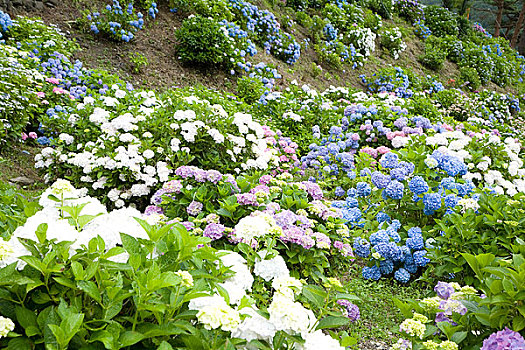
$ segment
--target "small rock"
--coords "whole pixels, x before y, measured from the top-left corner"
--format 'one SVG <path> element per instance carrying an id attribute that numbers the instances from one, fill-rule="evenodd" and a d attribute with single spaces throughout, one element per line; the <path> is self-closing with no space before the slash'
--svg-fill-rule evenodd
<path id="1" fill-rule="evenodd" d="M 30 185 L 34 183 L 35 181 L 26 177 L 22 176 L 21 177 L 17 177 L 9 180 L 10 182 L 22 185 Z"/>

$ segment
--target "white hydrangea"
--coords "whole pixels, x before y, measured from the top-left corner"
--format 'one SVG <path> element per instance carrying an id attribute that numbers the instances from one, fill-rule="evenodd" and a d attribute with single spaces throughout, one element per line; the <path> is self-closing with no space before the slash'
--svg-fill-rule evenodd
<path id="1" fill-rule="evenodd" d="M 284 296 L 288 298 L 293 299 L 295 294 L 301 293 L 303 283 L 299 280 L 293 277 L 284 275 L 279 277 L 275 278 L 272 283 L 272 288 L 274 288 L 276 292 L 275 294 Z"/>
<path id="2" fill-rule="evenodd" d="M 277 331 L 281 330 L 291 334 L 299 334 L 308 332 L 316 323 L 316 318 L 313 312 L 307 309 L 301 304 L 285 296 L 279 294 L 275 294 L 271 303 L 268 308 L 268 311 L 270 315 L 270 321 L 275 327 Z"/>
<path id="3" fill-rule="evenodd" d="M 275 257 L 268 260 L 261 260 L 259 259 L 255 262 L 254 269 L 254 274 L 262 278 L 266 281 L 285 276 L 289 276 L 289 271 L 283 258 L 279 255 L 275 256 Z M 266 255 L 267 251 L 260 251 L 259 254 L 260 258 L 263 259 Z"/>
<path id="4" fill-rule="evenodd" d="M 250 216 L 241 219 L 234 228 L 235 232 L 235 236 L 243 241 L 251 243 L 252 239 L 260 237 L 270 233 L 275 225 L 275 220 L 267 215 L 262 214 L 264 215 Z"/>
<path id="5" fill-rule="evenodd" d="M 3 337 L 7 337 L 8 333 L 14 330 L 15 326 L 14 322 L 10 319 L 2 316 L 0 316 L 0 338 Z"/>
<path id="6" fill-rule="evenodd" d="M 268 341 L 270 342 L 273 338 L 276 332 L 275 326 L 268 320 L 256 312 L 256 310 L 250 307 L 246 307 L 239 310 L 242 315 L 248 315 L 239 326 L 231 333 L 232 337 L 244 339 L 248 342 L 255 339 Z"/>
<path id="7" fill-rule="evenodd" d="M 233 331 L 240 325 L 240 316 L 239 312 L 230 307 L 225 301 L 224 298 L 217 296 L 212 297 L 203 297 L 194 299 L 190 301 L 189 308 L 192 310 L 198 310 L 197 317 L 199 322 L 203 324 L 206 329 L 210 330 L 220 328 L 224 331 Z"/>
<path id="8" fill-rule="evenodd" d="M 330 336 L 325 334 L 321 330 L 317 330 L 317 331 L 309 333 L 303 336 L 305 341 L 304 345 L 299 345 L 298 350 L 344 350 L 345 348 L 340 345 L 339 341 L 338 341 Z"/>

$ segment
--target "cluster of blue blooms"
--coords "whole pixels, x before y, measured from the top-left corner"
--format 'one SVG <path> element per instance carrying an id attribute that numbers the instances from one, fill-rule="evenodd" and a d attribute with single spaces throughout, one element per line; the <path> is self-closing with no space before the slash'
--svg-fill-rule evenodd
<path id="1" fill-rule="evenodd" d="M 13 24 L 13 23 L 9 15 L 10 14 L 4 13 L 4 12 L 0 10 L 0 39 L 4 38 L 3 37 L 3 33 L 6 33 Z"/>
<path id="2" fill-rule="evenodd" d="M 134 37 L 134 33 L 143 28 L 144 24 L 144 16 L 139 12 L 135 13 L 133 3 L 129 3 L 125 10 L 122 7 L 118 0 L 113 0 L 113 5 L 107 5 L 103 12 L 94 12 L 86 17 L 89 22 L 90 20 L 90 30 L 95 34 L 99 34 L 101 31 L 116 40 L 127 42 L 131 41 Z M 149 15 L 154 18 L 158 12 L 157 5 L 153 2 L 148 11 Z"/>
<path id="3" fill-rule="evenodd" d="M 309 167 L 318 170 L 319 177 L 323 179 L 325 175 L 333 175 L 337 176 L 341 171 L 345 173 L 349 176 L 356 176 L 352 171 L 354 167 L 354 155 L 359 147 L 359 139 L 355 133 L 345 132 L 348 128 L 348 122 L 346 119 L 346 125 L 343 120 L 342 126 L 332 126 L 328 137 L 323 137 L 320 141 L 319 145 L 315 144 L 309 146 L 309 153 L 301 158 L 303 168 Z M 312 131 L 315 138 L 320 138 L 320 130 L 319 126 L 313 126 Z"/>
<path id="4" fill-rule="evenodd" d="M 374 118 L 373 116 L 377 115 L 378 111 L 377 107 L 374 105 L 368 106 L 368 107 L 361 104 L 353 104 L 346 107 L 344 111 L 344 117 L 348 118 L 350 122 L 354 122 L 361 119 L 366 118 Z"/>
<path id="5" fill-rule="evenodd" d="M 362 273 L 363 278 L 371 280 L 378 280 L 382 277 L 393 275 L 396 280 L 403 283 L 407 283 L 410 279 L 412 275 L 417 273 L 420 267 L 424 267 L 431 261 L 426 257 L 425 242 L 422 234 L 422 230 L 418 227 L 413 227 L 408 230 L 408 236 L 403 240 L 399 232 L 402 224 L 397 220 L 391 220 L 385 213 L 379 213 L 376 218 L 380 223 L 379 230 L 371 234 L 368 240 L 359 237 L 355 238 L 353 247 L 356 256 L 370 259 L 371 265 L 363 268 Z"/>
<path id="6" fill-rule="evenodd" d="M 239 17 L 239 22 L 244 23 L 248 32 L 253 33 L 255 40 L 264 47 L 267 53 L 271 53 L 291 65 L 298 61 L 301 51 L 301 45 L 296 41 L 294 37 L 287 33 L 285 33 L 280 29 L 280 25 L 274 14 L 267 10 L 260 10 L 258 7 L 243 0 L 229 0 L 230 6 Z"/>
<path id="7" fill-rule="evenodd" d="M 371 92 L 375 92 L 379 93 L 384 92 L 395 92 L 396 96 L 403 98 L 409 98 L 413 96 L 413 92 L 410 88 L 410 80 L 407 74 L 399 67 L 395 67 L 395 71 L 393 75 L 391 74 L 379 74 L 374 73 L 371 77 L 376 77 L 373 81 L 368 81 L 365 75 L 359 75 L 362 81 Z"/>

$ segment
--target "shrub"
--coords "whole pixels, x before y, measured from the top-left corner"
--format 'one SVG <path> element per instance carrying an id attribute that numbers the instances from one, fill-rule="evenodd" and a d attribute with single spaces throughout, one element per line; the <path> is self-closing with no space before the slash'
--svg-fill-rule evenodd
<path id="1" fill-rule="evenodd" d="M 113 0 L 113 4 L 107 6 L 99 12 L 87 13 L 85 19 L 88 24 L 91 31 L 94 35 L 102 34 L 113 40 L 127 42 L 131 41 L 134 37 L 134 33 L 143 28 L 144 24 L 144 17 L 142 13 L 135 11 L 133 4 L 133 2 L 123 3 L 125 8 L 123 8 L 118 0 Z M 155 16 L 155 10 L 149 14 L 153 17 Z"/>
<path id="2" fill-rule="evenodd" d="M 245 102 L 249 104 L 252 104 L 258 101 L 263 94 L 266 89 L 264 85 L 260 79 L 253 77 L 254 78 L 248 77 L 242 77 L 237 80 L 237 93 L 240 98 Z"/>
<path id="3" fill-rule="evenodd" d="M 457 19 L 457 15 L 445 8 L 437 6 L 428 6 L 424 8 L 425 20 L 425 24 L 429 27 L 431 31 L 434 36 L 441 37 L 447 35 L 452 35 L 458 37 L 459 31 Z"/>
<path id="4" fill-rule="evenodd" d="M 210 65 L 231 67 L 234 63 L 234 40 L 227 35 L 227 31 L 216 20 L 203 17 L 198 15 L 184 20 L 181 27 L 176 30 L 175 34 L 178 41 L 176 48 L 177 54 L 181 61 L 187 64 Z"/>
<path id="5" fill-rule="evenodd" d="M 463 58 L 460 62 L 460 66 L 472 67 L 476 69 L 482 85 L 487 84 L 492 78 L 494 73 L 495 65 L 494 61 L 491 56 L 486 53 L 483 49 L 473 45 L 468 45 L 465 49 L 464 53 Z"/>
<path id="6" fill-rule="evenodd" d="M 421 5 L 417 0 L 394 0 L 394 9 L 397 14 L 402 18 L 404 18 L 407 22 L 412 23 L 419 20 L 424 20 L 425 18 L 423 7 Z"/>
<path id="7" fill-rule="evenodd" d="M 446 48 L 443 44 L 442 40 L 432 35 L 425 41 L 425 54 L 419 57 L 420 62 L 425 66 L 430 69 L 437 71 L 442 68 L 447 56 Z"/>
<path id="8" fill-rule="evenodd" d="M 406 45 L 403 40 L 400 30 L 397 28 L 393 28 L 388 30 L 385 30 L 380 34 L 382 47 L 391 54 L 394 59 L 398 59 L 400 53 L 406 49 Z"/>
<path id="9" fill-rule="evenodd" d="M 524 232 L 525 228 L 522 221 L 523 215 L 519 209 L 519 199 L 524 197 L 519 194 L 518 200 L 512 199 L 506 196 L 497 196 L 484 194 L 479 198 L 478 205 L 459 213 L 452 214 L 442 220 L 438 220 L 434 230 L 435 248 L 430 250 L 430 256 L 436 266 L 431 273 L 441 278 L 452 277 L 457 280 L 479 287 L 481 283 L 475 279 L 475 272 L 466 263 L 465 257 L 461 253 L 465 252 L 473 255 L 488 253 L 500 258 L 505 258 L 511 255 L 513 251 L 512 246 L 518 247 L 523 241 L 520 237 L 520 232 Z"/>
<path id="10" fill-rule="evenodd" d="M 366 6 L 374 12 L 378 14 L 383 18 L 385 19 L 389 19 L 393 16 L 392 15 L 394 9 L 393 0 L 367 0 L 366 2 Z"/>
<path id="11" fill-rule="evenodd" d="M 460 70 L 459 81 L 461 85 L 466 86 L 469 90 L 473 91 L 478 90 L 481 86 L 481 82 L 478 74 L 476 70 L 476 69 L 469 67 L 461 67 Z"/>

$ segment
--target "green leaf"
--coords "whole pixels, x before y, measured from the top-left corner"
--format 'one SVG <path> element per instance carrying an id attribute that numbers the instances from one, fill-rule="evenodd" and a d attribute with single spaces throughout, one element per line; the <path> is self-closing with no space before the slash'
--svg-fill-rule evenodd
<path id="1" fill-rule="evenodd" d="M 518 332 L 525 328 L 525 317 L 519 315 L 513 318 L 512 328 L 513 330 Z"/>
<path id="2" fill-rule="evenodd" d="M 452 336 L 450 340 L 458 344 L 459 344 L 466 338 L 468 333 L 466 331 L 462 331 L 460 332 L 455 332 Z"/>
<path id="3" fill-rule="evenodd" d="M 38 328 L 37 319 L 37 318 L 36 314 L 32 311 L 23 307 L 18 306 L 15 310 L 16 317 L 19 324 L 25 329 L 32 326 Z"/>
<path id="4" fill-rule="evenodd" d="M 346 317 L 331 316 L 327 316 L 320 320 L 320 321 L 316 328 L 317 329 L 336 328 L 348 325 L 350 322 L 348 318 Z"/>
<path id="5" fill-rule="evenodd" d="M 7 347 L 7 350 L 32 350 L 34 347 L 30 340 L 28 338 L 22 337 L 17 337 L 10 340 Z"/>
<path id="6" fill-rule="evenodd" d="M 144 337 L 141 333 L 133 331 L 127 331 L 123 333 L 122 333 L 119 339 L 120 345 L 123 347 L 130 346 L 135 344 L 144 339 Z"/>
<path id="7" fill-rule="evenodd" d="M 46 241 L 46 237 L 48 226 L 48 224 L 47 223 L 43 223 L 41 224 L 40 224 L 35 232 L 35 233 L 40 244 L 42 244 Z"/>
<path id="8" fill-rule="evenodd" d="M 312 285 L 305 285 L 302 290 L 302 294 L 308 301 L 314 305 L 319 308 L 323 308 L 325 300 L 327 296 L 327 294 L 325 290 L 320 287 Z"/>
<path id="9" fill-rule="evenodd" d="M 157 349 L 158 350 L 173 350 L 173 348 L 170 344 L 165 341 L 163 341 Z"/>
<path id="10" fill-rule="evenodd" d="M 83 291 L 99 303 L 101 303 L 101 294 L 98 288 L 94 282 L 90 281 L 78 281 L 77 284 L 79 289 Z"/>

